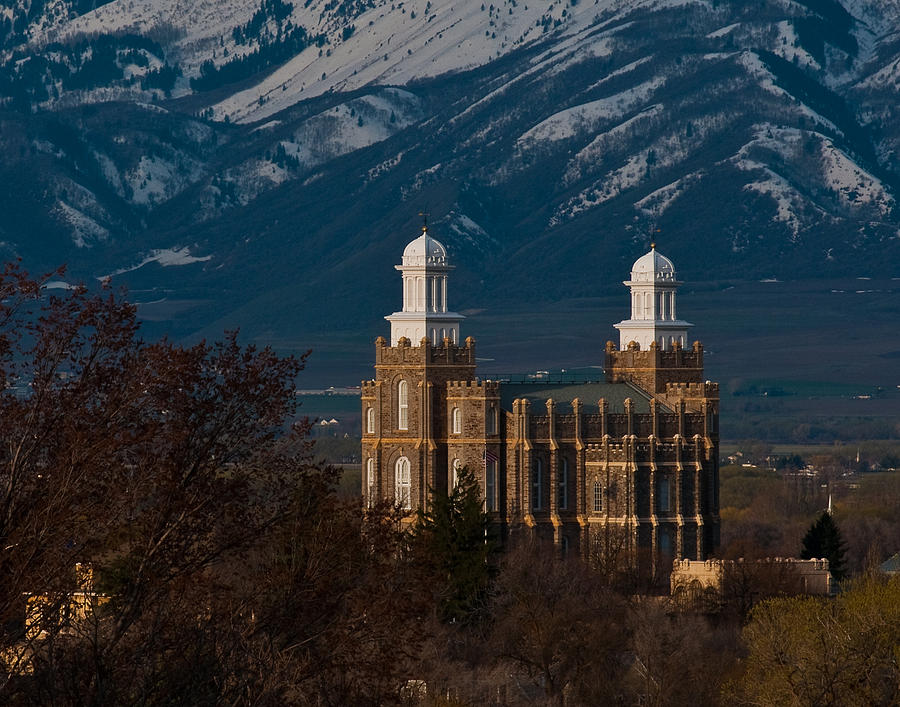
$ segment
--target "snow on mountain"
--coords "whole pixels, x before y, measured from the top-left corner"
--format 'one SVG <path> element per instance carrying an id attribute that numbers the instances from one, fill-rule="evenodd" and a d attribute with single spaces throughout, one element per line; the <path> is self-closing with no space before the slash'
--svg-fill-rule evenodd
<path id="1" fill-rule="evenodd" d="M 71 20 L 56 0 L 31 28 L 33 55 L 6 64 L 9 112 L 0 117 L 1 179 L 17 188 L 10 175 L 28 174 L 12 198 L 0 193 L 0 207 L 12 215 L 0 224 L 12 253 L 29 247 L 28 235 L 52 234 L 52 247 L 92 276 L 113 272 L 150 289 L 189 287 L 168 268 L 144 266 L 201 263 L 190 271 L 198 296 L 218 298 L 213 308 L 246 312 L 248 321 L 289 314 L 274 303 L 337 287 L 366 307 L 376 298 L 359 294 L 361 281 L 374 293 L 388 290 L 390 271 L 372 276 L 371 259 L 391 258 L 425 210 L 464 274 L 507 297 L 497 271 L 533 288 L 533 297 L 559 297 L 564 289 L 588 293 L 597 280 L 595 269 L 627 260 L 648 229 L 660 225 L 670 242 L 672 257 L 701 253 L 697 267 L 741 275 L 773 272 L 772 253 L 779 253 L 778 272 L 816 276 L 820 268 L 851 268 L 856 259 L 897 240 L 898 154 L 896 29 L 878 22 L 879 11 L 896 16 L 887 0 L 847 0 L 852 22 L 834 4 L 770 0 L 758 4 L 689 0 L 116 0 Z M 309 306 L 289 307 L 329 321 L 342 298 L 310 294 Z M 302 282 L 304 287 L 276 294 L 273 283 Z M 19 78 L 31 81 L 34 93 L 14 94 Z M 50 48 L 42 43 L 67 36 L 69 44 Z"/>
<path id="2" fill-rule="evenodd" d="M 287 140 L 282 140 L 279 144 L 290 157 L 298 161 L 300 166 L 308 169 L 334 158 L 382 141 L 418 120 L 421 115 L 418 99 L 411 93 L 397 89 L 384 89 L 380 94 L 364 96 L 338 105 L 303 122 L 297 131 Z"/>
<path id="3" fill-rule="evenodd" d="M 78 248 L 90 247 L 98 242 L 106 240 L 109 236 L 109 230 L 97 223 L 93 218 L 78 209 L 63 201 L 58 201 L 54 210 L 71 227 L 73 241 Z"/>
<path id="4" fill-rule="evenodd" d="M 529 130 L 518 138 L 517 142 L 520 147 L 551 141 L 563 140 L 579 132 L 586 132 L 594 130 L 599 122 L 619 119 L 634 108 L 646 102 L 656 89 L 665 83 L 663 76 L 654 78 L 621 92 L 608 97 L 569 108 L 551 116 Z"/>
<path id="5" fill-rule="evenodd" d="M 173 248 L 155 249 L 141 259 L 138 264 L 116 270 L 108 275 L 99 276 L 97 280 L 103 280 L 137 270 L 151 263 L 156 263 L 163 267 L 182 266 L 197 263 L 206 262 L 212 259 L 213 255 L 197 256 L 191 255 L 190 247 L 177 246 Z"/>

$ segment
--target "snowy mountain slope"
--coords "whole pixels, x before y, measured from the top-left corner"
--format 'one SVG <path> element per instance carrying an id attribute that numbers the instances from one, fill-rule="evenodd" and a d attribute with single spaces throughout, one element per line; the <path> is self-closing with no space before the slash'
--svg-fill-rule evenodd
<path id="1" fill-rule="evenodd" d="M 21 92 L 0 111 L 0 179 L 12 188 L 0 192 L 0 238 L 6 255 L 21 254 L 49 267 L 68 260 L 74 276 L 95 277 L 111 274 L 152 297 L 197 303 L 178 310 L 186 334 L 226 319 L 260 333 L 378 320 L 381 294 L 394 291 L 392 264 L 424 210 L 459 264 L 459 277 L 479 284 L 479 301 L 595 294 L 599 282 L 614 282 L 653 230 L 688 278 L 853 275 L 862 267 L 897 276 L 900 126 L 897 96 L 889 75 L 898 49 L 874 2 L 846 3 L 852 22 L 832 5 L 775 0 L 752 6 L 736 2 L 502 2 L 368 3 L 295 6 L 278 1 L 233 3 L 217 15 L 214 4 L 115 1 L 81 16 L 35 29 L 31 56 L 8 70 L 12 76 L 53 83 L 36 103 Z M 84 32 L 147 31 L 156 39 L 104 35 L 103 53 Z M 39 42 L 65 36 L 75 44 L 38 47 Z M 169 66 L 168 83 L 146 77 Z M 458 306 L 483 306 L 463 291 Z"/>

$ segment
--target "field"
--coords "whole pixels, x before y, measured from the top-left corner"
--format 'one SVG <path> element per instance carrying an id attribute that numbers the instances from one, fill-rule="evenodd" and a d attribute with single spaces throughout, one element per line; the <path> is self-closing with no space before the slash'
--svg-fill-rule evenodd
<path id="1" fill-rule="evenodd" d="M 900 439 L 900 287 L 900 280 L 843 279 L 788 282 L 729 281 L 686 284 L 679 294 L 678 315 L 696 323 L 689 336 L 703 341 L 707 378 L 720 382 L 722 402 L 721 426 L 723 440 L 737 440 L 756 437 L 789 444 L 831 443 L 837 440 Z M 600 296 L 546 304 L 515 302 L 477 310 L 464 310 L 463 334 L 477 339 L 480 376 L 487 377 L 538 370 L 578 369 L 585 375 L 601 375 L 606 340 L 618 340 L 612 324 L 625 317 L 628 300 L 624 288 L 616 288 Z M 360 380 L 373 376 L 373 338 L 389 333 L 387 322 L 375 321 L 364 330 L 314 330 L 271 341 L 281 350 L 291 350 L 302 342 L 314 350 L 300 387 L 358 385 Z M 315 416 L 352 414 L 355 404 L 346 399 L 304 397 L 303 413 Z M 386 314 L 393 303 L 385 303 Z"/>

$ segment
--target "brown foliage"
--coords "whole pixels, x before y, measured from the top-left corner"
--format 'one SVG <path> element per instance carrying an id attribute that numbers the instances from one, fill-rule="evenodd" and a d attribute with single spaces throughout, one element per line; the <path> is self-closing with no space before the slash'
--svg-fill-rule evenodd
<path id="1" fill-rule="evenodd" d="M 0 278 L 0 376 L 6 384 L 0 396 L 0 619 L 1 701 L 24 704 L 242 704 L 384 702 L 397 694 L 404 658 L 415 640 L 397 629 L 410 586 L 396 570 L 400 533 L 387 508 L 366 517 L 360 508 L 339 505 L 332 492 L 336 471 L 315 462 L 304 438 L 307 426 L 284 427 L 295 407 L 294 380 L 304 361 L 276 356 L 271 350 L 240 346 L 233 332 L 220 343 L 179 347 L 166 340 L 150 344 L 139 339 L 134 307 L 107 289 L 95 295 L 82 288 L 49 298 L 21 269 L 11 265 Z M 76 562 L 92 563 L 98 580 L 87 615 L 66 620 L 76 586 L 72 572 Z M 44 597 L 43 634 L 25 631 L 23 592 Z"/>

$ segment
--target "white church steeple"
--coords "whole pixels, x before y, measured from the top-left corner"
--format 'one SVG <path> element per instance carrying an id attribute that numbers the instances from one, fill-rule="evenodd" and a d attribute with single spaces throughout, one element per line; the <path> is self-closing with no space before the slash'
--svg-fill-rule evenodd
<path id="1" fill-rule="evenodd" d="M 402 336 L 408 338 L 413 346 L 418 346 L 425 336 L 435 345 L 440 345 L 445 337 L 449 337 L 454 344 L 459 344 L 459 323 L 464 317 L 456 312 L 448 311 L 448 272 L 454 268 L 449 264 L 445 247 L 428 234 L 428 225 L 423 225 L 421 235 L 406 246 L 402 258 L 402 264 L 394 267 L 402 273 L 403 291 L 403 309 L 385 317 L 391 324 L 391 345 L 395 347 Z"/>
<path id="2" fill-rule="evenodd" d="M 637 259 L 632 268 L 630 280 L 623 283 L 631 289 L 631 319 L 622 321 L 614 326 L 620 331 L 620 349 L 625 350 L 631 341 L 638 343 L 643 351 L 649 349 L 651 343 L 655 341 L 661 350 L 671 350 L 676 342 L 683 347 L 686 343 L 688 329 L 694 325 L 676 318 L 676 290 L 682 283 L 677 281 L 673 263 L 655 250 L 655 244 L 651 244 L 651 251 Z"/>

